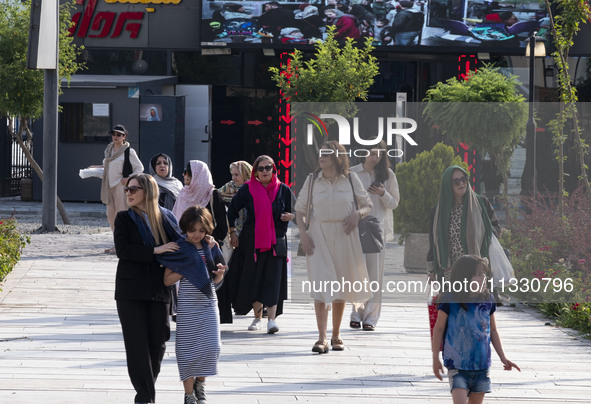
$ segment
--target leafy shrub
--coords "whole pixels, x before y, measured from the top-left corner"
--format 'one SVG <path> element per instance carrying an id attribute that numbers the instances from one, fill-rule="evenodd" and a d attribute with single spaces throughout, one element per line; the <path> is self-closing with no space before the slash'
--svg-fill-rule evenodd
<path id="1" fill-rule="evenodd" d="M 510 231 L 510 241 L 506 239 L 504 245 L 510 247 L 513 259 L 513 265 L 517 276 L 525 276 L 532 271 L 550 267 L 552 263 L 563 262 L 581 277 L 582 281 L 587 284 L 591 284 L 591 274 L 585 268 L 585 263 L 591 263 L 591 210 L 583 190 L 579 188 L 564 200 L 564 213 L 562 217 L 556 202 L 552 199 L 547 200 L 525 201 L 526 213 L 515 220 L 511 220 L 507 223 L 507 227 Z"/>
<path id="2" fill-rule="evenodd" d="M 454 156 L 454 149 L 439 142 L 429 151 L 424 151 L 418 154 L 413 160 L 396 165 L 396 175 L 400 193 L 400 203 L 394 213 L 395 232 L 401 235 L 399 240 L 401 244 L 409 233 L 429 233 L 430 214 L 431 210 L 437 203 L 442 175 L 445 169 L 452 165 L 458 165 L 468 170 L 467 166 L 459 156 Z"/>
<path id="3" fill-rule="evenodd" d="M 14 218 L 4 219 L 0 219 L 0 281 L 4 280 L 5 276 L 11 271 L 18 261 L 20 259 L 21 253 L 26 244 L 30 243 L 29 237 L 20 235 L 16 229 L 16 221 Z"/>
<path id="4" fill-rule="evenodd" d="M 501 242 L 510 249 L 515 274 L 517 279 L 547 278 L 572 282 L 573 291 L 559 297 L 547 294 L 536 307 L 545 314 L 555 319 L 559 325 L 575 329 L 587 336 L 591 336 L 591 274 L 588 267 L 591 262 L 591 209 L 581 187 L 564 200 L 564 208 L 562 216 L 555 199 L 525 201 L 525 213 L 507 222 L 507 231 L 503 232 Z"/>

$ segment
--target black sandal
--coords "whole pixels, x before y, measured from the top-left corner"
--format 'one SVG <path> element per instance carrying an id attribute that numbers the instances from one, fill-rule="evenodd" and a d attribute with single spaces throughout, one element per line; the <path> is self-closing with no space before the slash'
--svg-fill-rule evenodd
<path id="1" fill-rule="evenodd" d="M 375 326 L 368 324 L 363 324 L 363 330 L 366 331 L 375 331 Z"/>
<path id="2" fill-rule="evenodd" d="M 357 321 L 350 321 L 350 328 L 358 329 L 361 328 L 361 323 Z"/>

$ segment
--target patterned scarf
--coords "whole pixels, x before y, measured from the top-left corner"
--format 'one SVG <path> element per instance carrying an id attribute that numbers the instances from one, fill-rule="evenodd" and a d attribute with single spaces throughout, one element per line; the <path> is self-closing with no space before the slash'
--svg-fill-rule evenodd
<path id="1" fill-rule="evenodd" d="M 225 203 L 230 203 L 233 198 L 240 188 L 240 186 L 237 186 L 234 181 L 229 181 L 219 189 L 219 191 Z"/>
<path id="2" fill-rule="evenodd" d="M 483 201 L 472 189 L 468 181 L 467 189 L 462 202 L 462 217 L 460 235 L 463 250 L 465 254 L 472 254 L 488 258 L 488 250 L 492 234 L 492 225 Z M 432 231 L 434 243 L 434 265 L 435 273 L 441 276 L 443 268 L 449 268 L 452 264 L 449 255 L 449 224 L 453 201 L 453 193 L 451 179 L 453 171 L 459 169 L 468 177 L 468 173 L 461 167 L 453 165 L 447 168 L 443 174 L 440 188 L 439 201 L 435 211 Z"/>

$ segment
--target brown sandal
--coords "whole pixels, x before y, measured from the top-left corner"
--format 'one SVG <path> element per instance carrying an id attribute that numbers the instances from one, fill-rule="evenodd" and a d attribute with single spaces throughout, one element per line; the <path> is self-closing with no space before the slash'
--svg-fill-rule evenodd
<path id="1" fill-rule="evenodd" d="M 326 340 L 320 341 L 322 340 L 318 340 L 314 345 L 312 349 L 312 352 L 316 352 L 320 354 L 325 354 L 329 352 L 328 343 L 328 341 Z"/>
<path id="2" fill-rule="evenodd" d="M 343 341 L 339 338 L 335 339 L 331 339 L 332 350 L 337 351 L 342 351 L 345 349 Z"/>

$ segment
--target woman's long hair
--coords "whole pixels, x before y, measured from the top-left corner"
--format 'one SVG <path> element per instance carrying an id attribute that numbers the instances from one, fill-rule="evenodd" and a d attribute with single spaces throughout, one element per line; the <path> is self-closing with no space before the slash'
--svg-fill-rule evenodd
<path id="1" fill-rule="evenodd" d="M 371 147 L 376 149 L 380 149 L 381 158 L 378 164 L 374 168 L 375 176 L 375 180 L 384 184 L 389 178 L 389 174 L 388 170 L 391 165 L 387 153 L 387 146 L 386 142 L 382 139 L 378 144 Z M 359 160 L 361 163 L 365 163 L 366 157 L 360 157 Z"/>
<path id="2" fill-rule="evenodd" d="M 143 189 L 145 197 L 145 212 L 142 212 L 138 207 L 132 207 L 133 210 L 140 215 L 140 217 L 144 218 L 143 213 L 146 213 L 148 220 L 150 229 L 151 229 L 157 246 L 168 242 L 167 236 L 162 223 L 162 219 L 158 203 L 159 193 L 158 185 L 153 177 L 147 174 L 139 174 L 130 176 L 126 184 L 128 187 L 130 180 L 135 179 Z"/>

